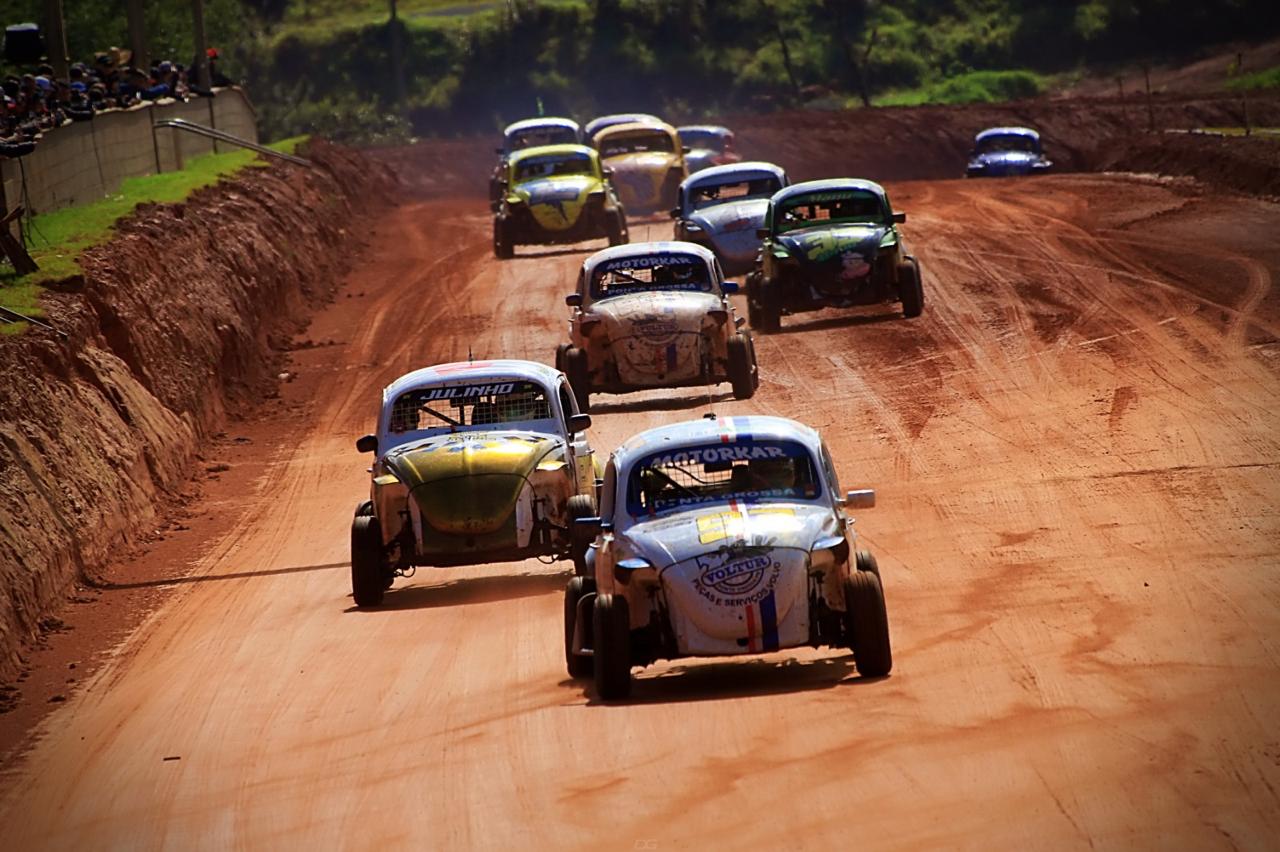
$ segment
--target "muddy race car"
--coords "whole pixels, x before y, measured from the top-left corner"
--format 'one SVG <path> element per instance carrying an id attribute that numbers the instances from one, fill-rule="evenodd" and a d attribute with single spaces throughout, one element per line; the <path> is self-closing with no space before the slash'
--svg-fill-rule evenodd
<path id="1" fill-rule="evenodd" d="M 572 537 L 573 519 L 595 515 L 596 461 L 585 436 L 591 417 L 580 413 L 563 374 L 545 365 L 513 359 L 434 366 L 403 375 L 384 390 L 376 433 L 358 439 L 357 450 L 374 454 L 370 499 L 357 507 L 351 533 L 351 584 L 356 605 L 364 608 L 378 605 L 396 576 L 411 576 L 417 567 L 466 565 L 540 557 L 572 559 L 579 574 L 585 571 L 586 544 Z"/>
<path id="2" fill-rule="evenodd" d="M 746 162 L 712 167 L 691 175 L 679 186 L 678 206 L 670 212 L 674 220 L 674 239 L 702 244 L 715 252 L 726 274 L 732 276 L 747 273 L 754 268 L 761 242 L 758 232 L 763 225 L 772 194 L 790 184 L 785 171 L 772 163 Z"/>
<path id="3" fill-rule="evenodd" d="M 1038 174 L 1046 173 L 1052 166 L 1052 162 L 1043 155 L 1040 137 L 1037 131 L 1024 127 L 997 127 L 984 130 L 976 135 L 966 170 L 966 177 L 987 177 Z"/>
<path id="4" fill-rule="evenodd" d="M 685 156 L 687 167 L 690 174 L 714 166 L 739 162 L 742 158 L 735 150 L 735 138 L 733 132 L 726 127 L 714 125 L 686 125 L 677 127 L 678 135 L 682 143 L 688 150 Z"/>
<path id="5" fill-rule="evenodd" d="M 858 550 L 849 510 L 874 506 L 873 490 L 840 492 L 831 457 L 817 432 L 794 421 L 772 416 L 698 420 L 659 427 L 630 438 L 616 450 L 605 468 L 600 517 L 578 520 L 577 525 L 597 534 L 589 558 L 593 571 L 568 583 L 564 600 L 566 664 L 571 677 L 594 676 L 596 690 L 603 700 L 627 697 L 631 688 L 631 668 L 666 658 L 754 654 L 804 646 L 850 648 L 859 673 L 873 678 L 890 673 L 892 658 L 885 602 L 877 562 L 869 552 Z"/>
<path id="6" fill-rule="evenodd" d="M 521 120 L 508 125 L 504 130 L 502 144 L 494 150 L 499 158 L 489 181 L 489 197 L 491 202 L 501 200 L 503 182 L 506 176 L 509 157 L 516 151 L 528 148 L 556 144 L 578 144 L 583 140 L 578 123 L 566 118 L 546 117 Z"/>
<path id="7" fill-rule="evenodd" d="M 871 181 L 843 178 L 797 183 L 778 192 L 770 200 L 765 222 L 759 233 L 762 243 L 755 269 L 746 279 L 751 328 L 767 333 L 779 331 L 782 316 L 832 307 L 840 308 L 900 302 L 904 317 L 918 317 L 923 311 L 924 297 L 918 261 L 906 252 L 896 225 L 905 221 L 905 214 L 893 212 L 883 187 Z"/>
<path id="8" fill-rule="evenodd" d="M 589 411 L 592 392 L 620 393 L 651 388 L 703 386 L 729 381 L 736 399 L 751 398 L 759 383 L 754 346 L 749 333 L 744 333 L 727 294 L 737 291 L 735 282 L 725 281 L 715 256 L 703 247 L 681 242 L 654 242 L 603 250 L 586 259 L 580 271 L 575 292 L 565 298 L 572 311 L 569 324 L 570 342 L 557 347 L 556 366 L 567 373 L 582 411 Z"/>
<path id="9" fill-rule="evenodd" d="M 612 171 L 612 179 L 629 213 L 641 214 L 670 209 L 676 202 L 678 187 L 687 175 L 683 147 L 673 126 L 663 123 L 631 123 L 610 126 L 596 133 L 594 143 L 603 164 Z"/>
<path id="10" fill-rule="evenodd" d="M 604 236 L 612 246 L 629 242 L 625 210 L 601 165 L 596 151 L 583 145 L 555 145 L 532 148 L 514 153 L 509 161 L 502 185 L 501 200 L 490 204 L 494 212 L 493 235 L 494 255 L 501 260 L 513 257 L 516 245 L 571 243 Z"/>

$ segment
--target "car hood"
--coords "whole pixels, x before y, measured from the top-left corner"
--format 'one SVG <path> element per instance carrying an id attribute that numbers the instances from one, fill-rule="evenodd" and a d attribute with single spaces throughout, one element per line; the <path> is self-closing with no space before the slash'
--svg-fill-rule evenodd
<path id="1" fill-rule="evenodd" d="M 649 292 L 623 295 L 609 298 L 593 304 L 587 316 L 604 320 L 612 340 L 628 336 L 663 338 L 679 332 L 699 332 L 708 312 L 723 307 L 721 300 L 712 294 L 697 292 Z"/>
<path id="2" fill-rule="evenodd" d="M 607 165 L 617 174 L 633 172 L 649 172 L 660 169 L 664 170 L 678 164 L 675 154 L 668 152 L 635 152 L 637 153 L 622 154 L 611 157 L 606 160 Z"/>
<path id="3" fill-rule="evenodd" d="M 886 226 L 866 224 L 852 224 L 832 227 L 808 228 L 781 235 L 777 238 L 779 243 L 794 254 L 805 258 L 812 262 L 819 263 L 841 258 L 850 253 L 857 253 L 867 259 L 874 258 L 883 239 L 890 229 Z"/>
<path id="4" fill-rule="evenodd" d="M 382 461 L 409 490 L 426 520 L 438 529 L 452 533 L 481 534 L 495 531 L 505 523 L 529 477 L 539 464 L 565 460 L 564 442 L 555 436 L 524 431 L 494 430 L 439 435 L 399 447 L 387 454 Z"/>
<path id="5" fill-rule="evenodd" d="M 971 164 L 979 164 L 989 167 L 1030 167 L 1041 159 L 1040 155 L 1031 152 L 1019 151 L 996 151 L 979 155 L 971 160 Z"/>
<path id="6" fill-rule="evenodd" d="M 731 506 L 719 504 L 639 522 L 628 528 L 622 536 L 637 556 L 643 557 L 660 570 L 700 555 L 718 552 L 726 548 L 756 547 L 787 548 L 810 551 L 815 543 L 825 538 L 842 535 L 834 514 L 829 508 L 807 503 L 778 503 Z"/>
<path id="7" fill-rule="evenodd" d="M 753 199 L 748 201 L 724 203 L 693 212 L 689 218 L 694 223 L 711 233 L 718 234 L 747 231 L 754 239 L 754 231 L 762 226 L 769 203 L 769 199 Z"/>
<path id="8" fill-rule="evenodd" d="M 567 228 L 577 221 L 589 193 L 600 187 L 599 179 L 588 175 L 566 175 L 529 181 L 516 186 L 515 193 L 527 203 L 534 218 L 543 228 L 554 229 Z"/>

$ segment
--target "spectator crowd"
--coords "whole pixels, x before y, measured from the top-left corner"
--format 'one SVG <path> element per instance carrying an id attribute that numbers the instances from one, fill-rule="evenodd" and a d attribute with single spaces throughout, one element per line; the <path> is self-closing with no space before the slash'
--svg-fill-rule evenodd
<path id="1" fill-rule="evenodd" d="M 26 74 L 6 77 L 3 82 L 3 100 L 0 104 L 0 156 L 20 156 L 30 152 L 42 132 L 71 122 L 91 120 L 96 112 L 113 109 L 126 109 L 139 103 L 170 98 L 186 100 L 192 96 L 210 96 L 213 92 L 201 90 L 194 79 L 195 69 L 167 60 L 152 62 L 147 70 L 132 66 L 132 52 L 116 48 L 95 54 L 92 62 L 71 64 L 68 79 L 56 79 L 52 66 L 45 64 Z M 224 86 L 233 84 L 217 69 L 218 51 L 210 47 L 207 54 L 212 86 Z"/>

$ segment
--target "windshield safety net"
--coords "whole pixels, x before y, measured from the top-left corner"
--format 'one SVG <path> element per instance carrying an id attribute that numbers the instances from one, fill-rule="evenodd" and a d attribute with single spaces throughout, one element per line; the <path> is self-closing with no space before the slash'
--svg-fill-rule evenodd
<path id="1" fill-rule="evenodd" d="M 665 291 L 712 292 L 714 287 L 710 268 L 706 260 L 695 255 L 657 254 L 602 262 L 593 273 L 592 296 L 595 300 L 631 293 Z"/>
<path id="2" fill-rule="evenodd" d="M 630 514 L 637 517 L 696 505 L 734 501 L 749 503 L 772 500 L 812 500 L 818 496 L 818 482 L 811 456 L 801 444 L 784 441 L 740 441 L 689 447 L 653 454 L 634 466 L 627 486 L 627 503 Z"/>
<path id="3" fill-rule="evenodd" d="M 544 388 L 535 382 L 519 380 L 439 386 L 410 390 L 398 397 L 393 404 L 389 428 L 391 432 L 400 432 L 524 422 L 548 419 L 553 416 Z"/>
<path id="4" fill-rule="evenodd" d="M 883 200 L 875 193 L 855 190 L 814 194 L 786 200 L 777 213 L 777 228 L 779 232 L 828 223 L 852 222 L 886 224 L 889 219 Z"/>

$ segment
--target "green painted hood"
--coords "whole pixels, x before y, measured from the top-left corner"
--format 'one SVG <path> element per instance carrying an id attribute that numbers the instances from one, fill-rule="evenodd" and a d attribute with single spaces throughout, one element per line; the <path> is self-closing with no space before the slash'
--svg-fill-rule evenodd
<path id="1" fill-rule="evenodd" d="M 555 437 L 527 432 L 484 431 L 448 434 L 414 443 L 390 452 L 383 461 L 409 490 L 427 523 L 441 532 L 463 535 L 481 535 L 495 532 L 503 526 L 514 511 L 517 499 L 528 478 L 540 463 L 565 460 L 564 444 Z"/>

